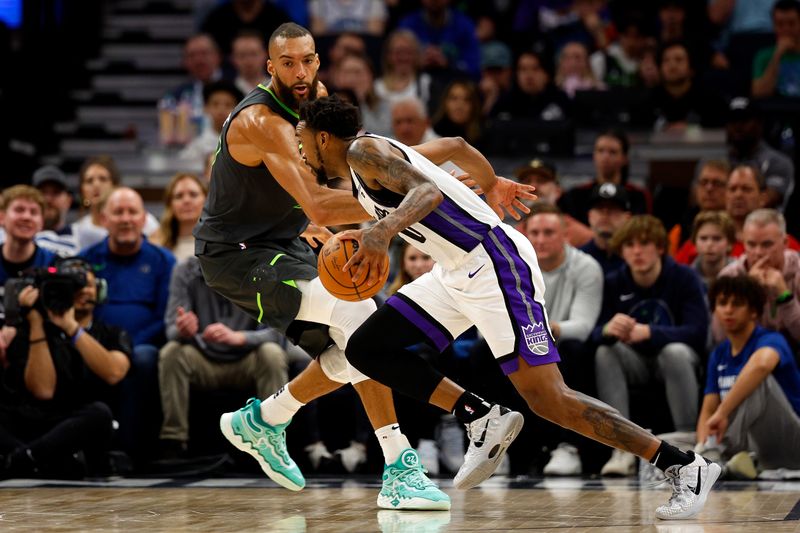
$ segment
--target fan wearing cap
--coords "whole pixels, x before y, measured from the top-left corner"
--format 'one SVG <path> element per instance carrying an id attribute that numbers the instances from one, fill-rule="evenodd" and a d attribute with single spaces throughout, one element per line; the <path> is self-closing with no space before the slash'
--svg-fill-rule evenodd
<path id="1" fill-rule="evenodd" d="M 764 98 L 776 95 L 791 97 L 800 97 L 800 0 L 777 0 L 772 9 L 772 19 L 776 42 L 773 46 L 761 49 L 756 55 L 753 64 L 752 96 L 756 98 Z"/>
<path id="2" fill-rule="evenodd" d="M 731 100 L 726 128 L 729 157 L 732 166 L 750 165 L 756 168 L 764 175 L 767 189 L 767 198 L 764 207 L 773 207 L 783 212 L 794 188 L 794 165 L 791 159 L 784 154 L 770 147 L 763 139 L 763 122 L 759 116 L 757 106 L 748 98 L 738 97 Z"/>
<path id="3" fill-rule="evenodd" d="M 491 41 L 481 46 L 481 76 L 479 87 L 483 103 L 483 113 L 487 115 L 499 99 L 509 93 L 512 87 L 513 75 L 513 60 L 512 53 L 508 46 L 499 41 Z"/>
<path id="4" fill-rule="evenodd" d="M 629 200 L 625 189 L 617 186 L 612 183 L 606 183 L 595 186 L 592 190 L 588 215 L 593 239 L 579 249 L 590 255 L 599 263 L 605 275 L 619 268 L 624 264 L 622 259 L 611 250 L 609 243 L 613 236 L 627 221 L 631 217 Z"/>
<path id="5" fill-rule="evenodd" d="M 45 204 L 43 215 L 44 221 L 44 229 L 38 233 L 35 238 L 37 245 L 52 251 L 63 257 L 76 255 L 79 250 L 77 242 L 72 233 L 72 227 L 67 222 L 67 216 L 73 201 L 73 197 L 67 186 L 66 177 L 60 169 L 51 165 L 40 167 L 33 175 L 33 186 L 41 192 L 44 198 Z"/>
<path id="6" fill-rule="evenodd" d="M 559 182 L 555 165 L 537 158 L 532 160 L 527 164 L 515 170 L 515 176 L 518 181 L 535 187 L 538 198 L 538 202 L 556 205 L 562 194 L 562 189 Z M 588 243 L 593 237 L 592 231 L 589 227 L 566 214 L 562 215 L 566 230 L 567 241 L 571 246 L 580 247 Z M 527 206 L 531 207 L 534 202 L 524 201 Z M 518 226 L 519 231 L 522 231 L 522 227 Z"/>

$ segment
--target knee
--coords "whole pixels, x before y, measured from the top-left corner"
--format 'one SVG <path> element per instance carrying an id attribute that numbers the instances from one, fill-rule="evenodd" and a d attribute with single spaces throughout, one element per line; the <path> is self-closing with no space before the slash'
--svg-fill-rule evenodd
<path id="1" fill-rule="evenodd" d="M 371 335 L 367 329 L 362 328 L 354 332 L 349 339 L 345 351 L 346 358 L 352 365 L 358 367 L 368 359 L 365 355 L 369 351 Z"/>
<path id="2" fill-rule="evenodd" d="M 155 346 L 147 344 L 142 344 L 134 347 L 131 359 L 131 367 L 133 368 L 145 370 L 154 369 L 157 367 L 159 356 L 158 350 Z"/>
<path id="3" fill-rule="evenodd" d="M 562 379 L 556 381 L 523 388 L 520 392 L 526 401 L 530 409 L 540 416 L 549 420 L 559 418 L 558 413 L 567 405 L 566 401 L 570 392 L 569 388 Z"/>
<path id="4" fill-rule="evenodd" d="M 170 341 L 160 350 L 158 356 L 159 368 L 168 368 L 173 366 L 180 361 L 183 357 L 182 345 L 176 341 Z"/>
<path id="5" fill-rule="evenodd" d="M 667 371 L 675 369 L 692 369 L 697 365 L 696 357 L 691 348 L 685 344 L 681 343 L 670 343 L 665 346 L 659 354 L 657 359 L 659 367 L 663 371 Z"/>
<path id="6" fill-rule="evenodd" d="M 596 349 L 595 355 L 595 367 L 597 371 L 601 371 L 602 369 L 607 368 L 615 363 L 615 356 L 613 351 L 610 346 L 601 346 Z"/>
<path id="7" fill-rule="evenodd" d="M 102 402 L 97 401 L 87 405 L 87 410 L 91 415 L 95 427 L 97 431 L 103 432 L 103 434 L 111 434 L 113 430 L 113 415 L 109 406 Z"/>
<path id="8" fill-rule="evenodd" d="M 277 344 L 273 342 L 265 342 L 259 346 L 256 353 L 260 363 L 268 372 L 272 373 L 281 372 L 285 373 L 288 365 L 286 352 Z"/>

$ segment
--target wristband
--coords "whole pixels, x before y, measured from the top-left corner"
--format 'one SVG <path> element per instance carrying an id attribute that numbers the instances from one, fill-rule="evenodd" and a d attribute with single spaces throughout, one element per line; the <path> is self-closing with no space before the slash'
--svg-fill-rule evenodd
<path id="1" fill-rule="evenodd" d="M 779 305 L 783 304 L 791 300 L 794 296 L 793 292 L 789 290 L 786 290 L 777 297 L 775 301 L 776 304 Z"/>
<path id="2" fill-rule="evenodd" d="M 76 344 L 81 335 L 84 333 L 84 330 L 80 325 L 75 334 L 71 337 L 71 341 L 73 345 Z"/>

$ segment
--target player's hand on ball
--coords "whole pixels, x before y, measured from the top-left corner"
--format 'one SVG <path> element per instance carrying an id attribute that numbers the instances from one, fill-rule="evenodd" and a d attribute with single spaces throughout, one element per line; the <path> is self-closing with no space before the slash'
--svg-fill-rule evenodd
<path id="1" fill-rule="evenodd" d="M 539 198 L 534 194 L 535 188 L 534 186 L 519 183 L 500 176 L 496 176 L 496 181 L 494 186 L 488 191 L 475 192 L 479 194 L 484 193 L 486 202 L 495 212 L 501 219 L 505 218 L 506 213 L 516 220 L 521 220 L 523 214 L 527 214 L 531 210 L 520 200 L 530 200 L 534 201 Z"/>
<path id="2" fill-rule="evenodd" d="M 347 230 L 336 235 L 341 240 L 356 240 L 359 248 L 341 270 L 354 272 L 352 280 L 357 285 L 362 283 L 366 280 L 367 285 L 374 285 L 384 275 L 386 266 L 385 261 L 389 242 L 370 228 L 365 230 Z"/>
<path id="3" fill-rule="evenodd" d="M 305 231 L 300 236 L 307 241 L 312 248 L 316 248 L 324 243 L 334 235 L 325 226 L 318 226 L 310 222 Z"/>

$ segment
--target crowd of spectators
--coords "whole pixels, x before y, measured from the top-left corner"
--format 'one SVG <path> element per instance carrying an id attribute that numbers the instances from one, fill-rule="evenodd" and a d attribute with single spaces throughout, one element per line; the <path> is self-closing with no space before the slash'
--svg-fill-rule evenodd
<path id="1" fill-rule="evenodd" d="M 650 4 L 620 0 L 447 1 L 313 0 L 306 3 L 233 0 L 214 6 L 183 47 L 187 80 L 159 101 L 160 140 L 186 168 L 169 182 L 159 218 L 148 212 L 139 192 L 128 187 L 110 156 L 88 157 L 79 172 L 79 191 L 70 191 L 63 171 L 48 165 L 2 193 L 0 284 L 4 293 L 0 337 L 0 476 L 111 474 L 133 469 L 138 472 L 196 458 L 200 449 L 192 405 L 208 394 L 224 393 L 235 399 L 269 395 L 309 363 L 307 355 L 206 287 L 194 256 L 193 228 L 208 193 L 207 179 L 224 121 L 243 95 L 267 82 L 265 40 L 280 23 L 292 20 L 311 25 L 322 61 L 320 80 L 361 108 L 365 129 L 414 145 L 442 136 L 460 136 L 489 155 L 513 155 L 526 161 L 513 177 L 536 186 L 539 199 L 517 227 L 536 248 L 547 292 L 546 306 L 566 382 L 574 389 L 596 396 L 657 433 L 673 431 L 727 463 L 729 475 L 753 478 L 760 470 L 799 469 L 800 425 L 800 243 L 790 234 L 797 231 L 793 127 L 790 116 L 774 111 L 800 97 L 800 1 L 790 0 L 688 2 L 663 0 Z M 347 388 L 312 405 L 290 428 L 290 445 L 306 468 L 352 472 L 369 468 L 370 442 L 365 415 Z M 672 202 L 642 176 L 631 176 L 631 132 L 640 131 L 686 133 L 711 127 L 725 130 L 726 158 L 698 160 L 682 202 Z M 527 427 L 510 452 L 511 473 L 633 475 L 637 465 L 632 455 L 602 448 L 539 419 Z M 478 331 L 472 329 L 440 355 L 424 346 L 413 347 L 475 391 L 512 406 L 517 404 Z M 398 400 L 398 414 L 431 473 L 457 471 L 465 435 L 452 418 L 405 400 Z M 574 143 L 529 141 L 537 130 L 574 134 L 576 126 L 592 126 L 592 175 L 577 185 L 565 187 L 553 156 L 571 157 Z M 397 245 L 384 297 L 431 269 L 431 261 L 412 246 Z M 331 431 L 326 425 L 326 402 L 352 402 L 356 417 Z M 603 106 L 623 109 L 610 122 Z"/>

